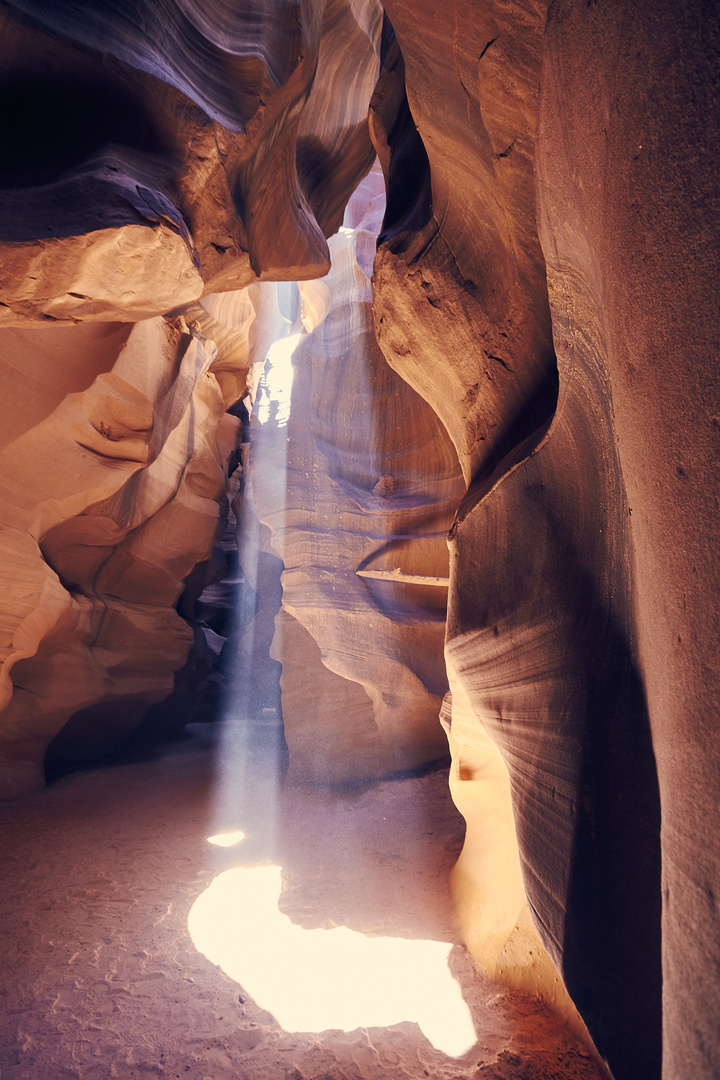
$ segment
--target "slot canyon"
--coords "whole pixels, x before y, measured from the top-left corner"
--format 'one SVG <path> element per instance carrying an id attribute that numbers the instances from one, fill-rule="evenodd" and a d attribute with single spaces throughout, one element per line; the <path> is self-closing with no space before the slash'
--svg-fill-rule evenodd
<path id="1" fill-rule="evenodd" d="M 0 1080 L 135 1080 L 145 1076 L 218 1080 L 714 1080 L 720 1078 L 719 376 L 720 7 L 710 0 L 141 0 L 0 0 Z"/>

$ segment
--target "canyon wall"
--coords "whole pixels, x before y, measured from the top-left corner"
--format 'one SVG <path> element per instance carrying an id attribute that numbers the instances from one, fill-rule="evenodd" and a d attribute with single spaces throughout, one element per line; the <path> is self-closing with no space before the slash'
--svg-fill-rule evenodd
<path id="1" fill-rule="evenodd" d="M 456 800 L 468 818 L 468 838 L 454 880 L 470 947 L 485 967 L 498 969 L 523 946 L 519 870 L 535 924 L 597 1044 L 617 1077 L 712 1076 L 718 1072 L 717 1013 L 706 997 L 718 947 L 717 842 L 709 821 L 717 801 L 717 575 L 717 303 L 713 294 L 717 255 L 717 35 L 701 4 L 658 5 L 643 13 L 627 5 L 493 3 L 441 20 L 434 5 L 391 0 L 385 5 L 404 57 L 407 98 L 380 85 L 375 105 L 378 152 L 392 164 L 387 173 L 402 188 L 402 163 L 417 136 L 402 114 L 408 105 L 427 154 L 431 200 L 418 230 L 417 203 L 392 224 L 375 264 L 377 336 L 390 363 L 439 409 L 464 464 L 469 487 L 451 531 L 451 580 L 446 652 L 453 701 L 447 712 Z M 416 314 L 413 349 L 406 351 L 403 332 Z M 559 379 L 555 404 L 550 387 L 553 347 Z M 487 820 L 496 822 L 497 844 L 487 841 Z M 485 428 L 478 397 L 493 409 Z M 509 826 L 512 813 L 518 848 L 516 863 Z"/>
<path id="2" fill-rule="evenodd" d="M 376 239 L 385 206 L 383 175 L 374 169 L 349 200 L 344 227 L 330 241 L 333 269 L 320 283 L 328 297 L 325 318 L 309 335 L 293 339 L 292 368 L 286 368 L 287 383 L 262 389 L 254 407 L 249 469 L 256 512 L 270 530 L 270 542 L 282 559 L 282 618 L 278 621 L 272 653 L 282 664 L 282 708 L 289 753 L 288 782 L 353 783 L 423 765 L 447 755 L 447 744 L 437 719 L 447 684 L 443 655 L 448 565 L 446 534 L 464 487 L 457 457 L 447 433 L 430 406 L 387 366 L 374 338 L 370 281 Z M 282 379 L 280 364 L 267 373 L 267 382 Z M 305 308 L 307 286 L 297 300 Z"/>
<path id="3" fill-rule="evenodd" d="M 44 767 L 99 758 L 123 743 L 153 705 L 168 697 L 181 713 L 191 687 L 181 670 L 189 654 L 200 678 L 213 664 L 211 635 L 192 624 L 195 602 L 205 585 L 225 571 L 217 545 L 227 517 L 226 484 L 239 459 L 240 420 L 227 411 L 247 392 L 247 373 L 266 353 L 277 327 L 273 296 L 259 280 L 315 278 L 329 269 L 327 240 L 341 223 L 347 198 L 374 159 L 366 113 L 379 68 L 380 7 L 376 2 L 287 5 L 235 11 L 183 3 L 164 9 L 141 3 L 106 8 L 83 2 L 62 11 L 41 1 L 2 6 L 2 162 L 0 184 L 0 353 L 3 385 L 2 514 L 2 695 L 0 733 L 3 795 L 16 795 L 43 783 Z"/>
<path id="4" fill-rule="evenodd" d="M 234 470 L 241 578 L 263 612 L 264 673 L 242 707 L 283 709 L 292 783 L 352 783 L 430 762 L 445 751 L 440 712 L 453 756 L 451 788 L 469 828 L 452 884 L 466 941 L 483 968 L 578 1011 L 617 1079 L 700 1080 L 718 1075 L 718 660 L 718 417 L 718 14 L 696 0 L 647 6 L 530 0 L 466 2 L 343 0 L 232 4 L 134 0 L 124 5 L 16 0 L 2 4 L 0 219 L 1 793 L 19 794 L 41 784 L 48 746 L 55 761 L 94 759 L 116 747 L 175 686 L 172 710 L 189 694 L 187 655 L 202 674 L 222 647 L 196 599 L 224 571 L 217 544 L 226 526 L 228 477 Z M 292 380 L 270 400 L 265 358 L 277 338 L 293 339 Z M 259 654 L 241 626 L 227 638 L 248 675 Z M 370 299 L 369 280 L 380 213 L 375 153 L 388 188 Z M 255 403 L 249 451 L 237 403 L 249 392 Z"/>
<path id="5" fill-rule="evenodd" d="M 538 140 L 540 234 L 547 265 L 558 360 L 575 371 L 600 363 L 605 375 L 615 449 L 625 491 L 632 630 L 625 635 L 634 652 L 650 728 L 627 749 L 651 765 L 647 740 L 651 739 L 660 797 L 662 878 L 663 1068 L 666 1076 L 710 1076 L 718 1072 L 717 1013 L 711 1002 L 720 935 L 716 897 L 720 848 L 714 820 L 719 795 L 716 726 L 718 711 L 718 371 L 718 200 L 716 160 L 718 148 L 718 26 L 704 5 L 618 6 L 586 13 L 566 3 L 554 6 L 548 25 Z M 634 829 L 637 838 L 653 818 L 640 813 L 648 788 L 628 775 L 633 784 L 613 793 L 618 830 Z M 629 866 L 623 903 L 628 903 L 636 878 Z"/>

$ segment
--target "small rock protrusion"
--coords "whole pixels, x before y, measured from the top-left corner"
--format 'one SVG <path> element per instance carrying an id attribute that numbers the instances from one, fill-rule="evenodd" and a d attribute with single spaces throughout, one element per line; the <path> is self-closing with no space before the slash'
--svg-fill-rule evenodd
<path id="1" fill-rule="evenodd" d="M 381 498 L 389 498 L 393 496 L 395 492 L 395 482 L 393 477 L 388 474 L 382 474 L 374 485 L 372 490 L 373 494 Z"/>

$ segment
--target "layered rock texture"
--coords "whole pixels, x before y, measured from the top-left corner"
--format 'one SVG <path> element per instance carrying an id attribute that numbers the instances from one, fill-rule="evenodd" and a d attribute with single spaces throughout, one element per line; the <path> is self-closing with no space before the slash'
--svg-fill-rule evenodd
<path id="1" fill-rule="evenodd" d="M 374 171 L 363 181 L 348 206 L 345 225 L 330 241 L 333 269 L 321 283 L 327 294 L 327 313 L 320 325 L 296 344 L 284 386 L 280 363 L 271 369 L 255 405 L 250 471 L 256 511 L 270 529 L 272 545 L 283 561 L 283 617 L 278 623 L 272 652 L 282 664 L 282 706 L 289 752 L 289 781 L 352 782 L 421 765 L 445 755 L 448 749 L 437 718 L 447 685 L 443 656 L 447 586 L 421 583 L 423 578 L 448 578 L 446 534 L 464 487 L 455 450 L 444 428 L 428 404 L 388 367 L 375 341 L 372 320 L 370 280 L 376 238 L 385 204 L 382 175 Z M 359 577 L 358 572 L 395 572 L 395 576 Z M 298 304 L 309 307 L 306 288 Z"/>
<path id="2" fill-rule="evenodd" d="M 453 879 L 465 939 L 484 968 L 563 1002 L 564 986 L 617 1080 L 709 1080 L 719 1074 L 718 585 L 718 97 L 718 13 L 696 0 L 648 5 L 488 0 L 439 5 L 432 0 L 340 0 L 237 4 L 139 0 L 124 5 L 17 0 L 0 4 L 2 162 L 0 166 L 0 504 L 3 793 L 16 795 L 41 783 L 48 745 L 56 759 L 102 756 L 174 688 L 174 703 L 188 693 L 188 651 L 198 671 L 223 649 L 236 665 L 233 716 L 283 713 L 291 782 L 362 783 L 437 759 L 450 739 L 453 794 L 467 821 L 467 840 Z M 225 633 L 205 586 L 220 576 L 216 542 L 226 528 L 226 481 L 243 458 L 232 488 L 240 560 L 225 594 L 245 596 L 243 611 Z M 295 347 L 284 383 L 275 340 Z M 243 395 L 254 401 L 251 443 L 241 421 Z M 377 172 L 369 173 L 376 153 L 387 183 L 384 215 Z"/>
<path id="3" fill-rule="evenodd" d="M 220 572 L 213 545 L 225 526 L 227 477 L 238 464 L 240 419 L 225 412 L 247 393 L 247 371 L 263 359 L 276 331 L 273 286 L 264 293 L 258 278 L 313 278 L 330 268 L 325 237 L 339 226 L 349 194 L 374 160 L 366 114 L 379 69 L 380 7 L 375 3 L 209 9 L 196 5 L 98 7 L 78 4 L 60 12 L 53 4 L 3 4 L 1 259 L 0 296 L 4 398 L 2 469 L 2 792 L 14 795 L 41 783 L 48 744 L 53 763 L 102 756 L 130 734 L 152 704 L 166 698 L 194 640 L 188 620 L 199 592 Z M 192 662 L 208 670 L 213 657 L 197 632 Z"/>
<path id="4" fill-rule="evenodd" d="M 0 297 L 2 320 L 142 319 L 196 299 L 204 292 L 240 288 L 260 278 L 291 280 L 318 276 L 330 268 L 325 235 L 339 226 L 347 197 L 374 157 L 367 126 L 367 103 L 377 77 L 380 6 L 375 0 L 259 4 L 202 4 L 189 0 L 154 5 L 142 1 L 99 7 L 90 0 L 61 8 L 39 0 L 4 4 L 0 13 L 3 44 L 2 111 L 4 125 L 0 238 L 5 242 Z"/>
<path id="5" fill-rule="evenodd" d="M 433 203 L 420 235 L 397 224 L 378 256 L 376 317 L 380 342 L 391 364 L 437 405 L 455 442 L 470 485 L 451 532 L 452 576 L 446 650 L 454 704 L 451 731 L 458 789 L 476 782 L 478 794 L 457 794 L 468 815 L 468 843 L 456 875 L 459 903 L 478 956 L 489 963 L 503 938 L 501 913 L 488 910 L 509 818 L 501 799 L 511 802 L 524 884 L 536 926 L 616 1076 L 710 1076 L 717 1072 L 716 1008 L 701 1004 L 719 941 L 714 897 L 719 854 L 706 817 L 717 801 L 717 757 L 702 733 L 717 715 L 717 571 L 714 548 L 717 478 L 717 306 L 711 295 L 717 257 L 716 108 L 717 40 L 709 37 L 701 5 L 655 7 L 649 15 L 619 4 L 609 10 L 557 2 L 547 15 L 539 5 L 483 5 L 457 23 L 394 1 L 386 6 L 404 56 L 409 104 L 427 153 Z M 381 149 L 398 159 L 414 132 L 403 120 L 402 96 L 377 101 Z M 504 934 L 511 947 L 518 901 L 517 872 L 504 869 L 508 899 Z M 412 308 L 435 333 L 419 333 L 410 351 L 398 330 Z M 490 803 L 498 822 L 498 845 L 473 836 L 488 818 Z M 455 92 L 459 100 L 449 117 L 438 106 Z M 557 358 L 559 393 L 554 406 L 552 344 Z M 499 750 L 507 769 L 507 782 L 493 755 Z M 443 365 L 430 363 L 442 340 Z M 462 183 L 461 159 L 473 181 Z"/>

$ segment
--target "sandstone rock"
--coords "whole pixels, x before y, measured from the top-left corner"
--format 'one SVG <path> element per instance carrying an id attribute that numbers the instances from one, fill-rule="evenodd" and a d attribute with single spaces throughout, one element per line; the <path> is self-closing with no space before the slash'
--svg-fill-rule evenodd
<path id="1" fill-rule="evenodd" d="M 255 404 L 250 466 L 254 498 L 259 516 L 270 528 L 272 543 L 283 560 L 283 619 L 278 625 L 272 653 L 282 663 L 283 714 L 290 758 L 288 780 L 298 782 L 350 782 L 426 763 L 443 755 L 445 749 L 437 718 L 446 684 L 442 654 L 446 597 L 431 586 L 360 578 L 357 569 L 400 567 L 414 574 L 442 576 L 447 570 L 446 530 L 463 487 L 457 460 L 446 433 L 428 406 L 385 365 L 372 334 L 369 274 L 383 205 L 381 179 L 372 172 L 350 201 L 345 227 L 330 242 L 334 268 L 324 280 L 333 299 L 324 322 L 307 337 L 300 338 L 293 355 L 292 389 L 279 387 L 274 403 L 260 392 Z"/>
<path id="2" fill-rule="evenodd" d="M 517 443 L 545 424 L 555 402 L 556 380 L 543 262 L 534 221 L 533 155 L 537 92 L 540 76 L 544 8 L 543 4 L 479 5 L 465 11 L 461 23 L 435 17 L 433 5 L 394 0 L 385 6 L 404 56 L 408 98 L 414 126 L 403 115 L 404 102 L 398 89 L 375 98 L 372 130 L 381 157 L 387 157 L 391 235 L 379 251 L 375 267 L 375 321 L 379 342 L 390 365 L 432 404 L 452 437 L 467 481 L 490 472 Z M 422 138 L 430 172 L 433 214 L 426 219 L 417 174 L 421 157 L 414 125 Z M 405 213 L 400 210 L 405 185 L 416 195 Z"/>
<path id="3" fill-rule="evenodd" d="M 662 934 L 663 1076 L 712 1077 L 720 1070 L 714 963 L 719 937 L 716 895 L 720 850 L 713 822 L 718 802 L 718 753 L 714 719 L 718 714 L 718 562 L 717 558 L 718 310 L 715 284 L 718 270 L 717 111 L 717 43 L 715 19 L 701 3 L 590 11 L 571 3 L 555 4 L 549 21 L 538 139 L 540 233 L 546 259 L 558 359 L 569 385 L 597 364 L 604 368 L 606 410 L 612 407 L 612 427 L 602 447 L 602 460 L 617 458 L 626 494 L 626 511 L 611 533 L 604 565 L 627 567 L 633 590 L 621 606 L 623 620 L 635 624 L 630 638 L 638 697 L 648 713 L 652 743 L 643 723 L 634 752 L 615 832 L 643 840 L 643 855 L 662 843 L 662 928 L 656 915 L 655 936 Z M 658 784 L 663 826 L 658 838 L 646 811 L 649 781 Z M 634 868 L 629 866 L 622 922 L 630 930 Z M 598 746 L 591 743 L 586 759 L 598 760 Z M 593 517 L 605 528 L 596 499 Z M 571 971 L 570 986 L 587 974 Z"/>
<path id="4" fill-rule="evenodd" d="M 201 585 L 211 579 L 226 474 L 238 461 L 238 399 L 255 395 L 257 420 L 241 532 L 249 592 L 263 592 L 259 619 L 230 633 L 247 694 L 235 709 L 276 709 L 280 661 L 292 781 L 357 781 L 423 763 L 442 752 L 436 718 L 445 689 L 455 798 L 468 819 L 468 839 L 453 879 L 465 933 L 478 962 L 502 977 L 566 1002 L 528 923 L 529 914 L 616 1078 L 717 1076 L 717 746 L 717 376 L 717 37 L 711 11 L 694 0 L 648 7 L 491 0 L 444 10 L 429 1 L 387 0 L 384 18 L 375 0 L 229 5 L 191 1 L 56 5 L 15 0 L 2 6 L 0 198 L 0 392 L 0 542 L 3 792 L 18 793 L 39 784 L 48 743 L 58 759 L 105 753 L 170 689 L 193 636 L 186 621 Z M 368 197 L 351 204 L 335 239 L 350 192 L 372 163 L 365 116 L 382 57 L 369 128 L 387 179 L 387 204 L 374 277 L 374 324 L 390 372 L 373 340 L 368 281 L 375 231 L 363 223 Z M 295 381 L 271 396 L 262 361 L 274 339 L 304 333 L 294 355 Z M 441 659 L 444 613 L 440 589 L 426 580 L 450 577 L 446 664 Z M 444 537 L 455 510 L 449 571 Z"/>
<path id="5" fill-rule="evenodd" d="M 111 748 L 119 735 L 130 733 L 150 704 L 170 693 L 174 672 L 183 664 L 193 634 L 174 609 L 186 575 L 210 552 L 218 525 L 218 505 L 225 479 L 215 440 L 224 407 L 219 388 L 208 369 L 215 352 L 201 337 L 188 334 L 181 320 L 138 322 L 123 345 L 124 333 L 79 328 L 37 332 L 5 331 L 10 355 L 26 354 L 46 335 L 60 336 L 55 350 L 44 340 L 46 364 L 72 341 L 85 348 L 84 366 L 75 362 L 75 379 L 90 378 L 97 350 L 101 352 L 99 367 L 112 365 L 102 347 L 114 350 L 116 362 L 85 389 L 64 397 L 49 415 L 47 398 L 36 411 L 25 407 L 24 428 L 0 453 L 2 484 L 2 677 L 3 709 L 0 722 L 5 796 L 41 782 L 45 748 L 72 715 L 84 709 L 84 720 L 74 721 L 78 738 L 66 740 L 77 756 L 92 754 L 89 745 Z M 103 721 L 90 708 L 124 702 L 104 735 L 88 735 L 88 723 L 102 731 Z"/>
<path id="6" fill-rule="evenodd" d="M 553 4 L 545 33 L 543 9 L 531 4 L 484 4 L 458 23 L 436 18 L 434 8 L 386 5 L 405 58 L 407 98 L 429 157 L 433 215 L 422 228 L 390 235 L 375 264 L 376 323 L 387 358 L 433 403 L 457 446 L 469 487 L 453 528 L 447 659 L 454 699 L 454 791 L 468 814 L 468 842 L 456 874 L 468 939 L 481 963 L 499 966 L 519 909 L 519 865 L 536 924 L 596 1042 L 618 1078 L 716 1074 L 715 1008 L 703 1008 L 718 929 L 707 898 L 715 894 L 718 854 L 706 826 L 716 793 L 717 761 L 710 730 L 696 720 L 717 713 L 717 578 L 709 537 L 715 535 L 712 458 L 717 308 L 711 297 L 717 224 L 716 170 L 715 43 L 700 5 L 654 7 L 652 12 L 589 10 L 573 2 Z M 391 182 L 402 164 L 402 96 L 385 89 L 372 130 Z M 543 257 L 547 263 L 560 395 L 554 409 Z M 540 251 L 533 212 L 535 168 L 538 181 Z M 493 880 L 508 875 L 504 911 Z M 510 801 L 521 862 L 511 849 Z M 498 386 L 476 379 L 484 366 Z M 489 819 L 497 825 L 495 842 L 485 832 Z M 537 156 L 532 133 L 539 113 Z M 528 960 L 515 950 L 516 968 Z"/>
<path id="7" fill-rule="evenodd" d="M 206 292 L 236 290 L 260 278 L 294 280 L 322 275 L 329 267 L 325 235 L 338 227 L 349 193 L 374 159 L 367 126 L 367 105 L 377 76 L 381 12 L 377 0 L 352 5 L 306 0 L 299 8 L 278 4 L 265 11 L 186 3 L 110 5 L 101 10 L 88 1 L 62 13 L 37 0 L 8 4 L 2 17 L 3 67 L 0 94 L 3 116 L 4 165 L 0 169 L 0 242 L 4 250 L 0 288 L 0 324 L 21 325 L 28 320 L 141 320 L 193 301 Z"/>

